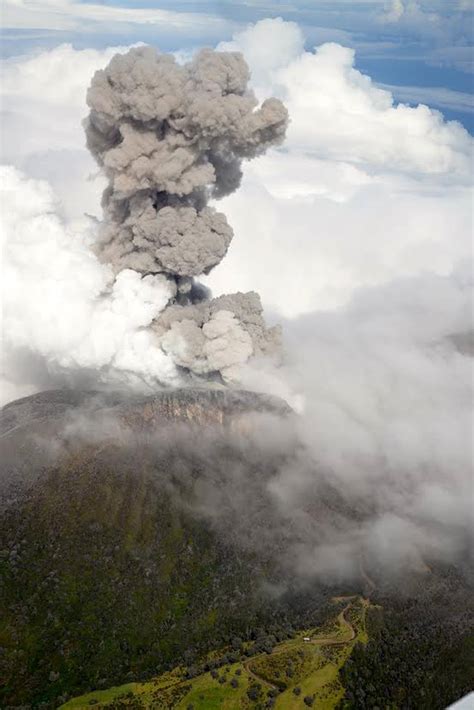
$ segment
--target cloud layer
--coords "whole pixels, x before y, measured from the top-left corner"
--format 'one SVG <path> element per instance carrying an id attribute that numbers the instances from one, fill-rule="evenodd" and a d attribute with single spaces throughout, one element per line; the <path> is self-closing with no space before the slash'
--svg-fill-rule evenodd
<path id="1" fill-rule="evenodd" d="M 87 29 L 94 31 L 100 30 L 104 24 L 123 26 L 125 30 L 132 25 L 150 25 L 157 29 L 162 29 L 177 34 L 184 33 L 196 36 L 202 35 L 210 26 L 222 31 L 227 23 L 214 15 L 181 11 L 176 12 L 157 8 L 140 8 L 99 4 L 74 0 L 35 1 L 27 0 L 5 0 L 2 16 L 3 26 L 13 29 L 43 29 L 68 30 Z"/>

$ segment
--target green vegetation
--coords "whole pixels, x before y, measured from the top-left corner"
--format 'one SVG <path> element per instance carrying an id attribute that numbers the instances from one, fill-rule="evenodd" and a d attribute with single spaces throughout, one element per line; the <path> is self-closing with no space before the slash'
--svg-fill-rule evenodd
<path id="1" fill-rule="evenodd" d="M 154 469 L 141 469 L 140 452 L 133 452 L 133 463 L 115 459 L 110 448 L 99 458 L 96 451 L 68 460 L 50 474 L 24 503 L 5 513 L 0 522 L 0 566 L 1 588 L 0 619 L 0 674 L 6 681 L 0 691 L 0 706 L 47 702 L 60 704 L 62 696 L 127 680 L 140 680 L 179 662 L 186 648 L 197 655 L 224 644 L 237 633 L 256 624 L 261 603 L 256 591 L 261 574 L 259 564 L 253 557 L 224 546 L 212 531 L 172 500 L 166 490 L 157 488 Z"/>
<path id="2" fill-rule="evenodd" d="M 344 600 L 346 605 L 340 613 L 336 612 L 322 628 L 315 628 L 310 641 L 303 640 L 308 632 L 299 632 L 291 638 L 275 644 L 269 651 L 247 657 L 249 650 L 241 647 L 239 661 L 227 664 L 228 648 L 220 654 L 212 654 L 202 660 L 198 668 L 179 668 L 144 683 L 126 685 L 88 694 L 72 700 L 62 706 L 63 710 L 93 706 L 100 708 L 168 708 L 201 710 L 255 708 L 273 708 L 284 710 L 308 707 L 334 709 L 343 696 L 344 690 L 339 678 L 339 671 L 346 661 L 356 643 L 364 643 L 367 636 L 365 619 L 369 603 L 357 597 Z M 208 667 L 211 657 L 214 667 L 211 671 L 199 672 Z"/>
<path id="3" fill-rule="evenodd" d="M 294 635 L 294 628 L 322 623 L 328 614 L 328 591 L 315 585 L 308 594 L 289 588 L 288 594 L 277 598 L 262 593 L 262 581 L 279 584 L 271 562 L 226 541 L 211 526 L 189 510 L 195 480 L 202 476 L 198 461 L 188 461 L 182 448 L 148 451 L 109 444 L 79 447 L 46 471 L 37 484 L 0 516 L 0 675 L 0 707 L 24 705 L 58 707 L 73 696 L 126 683 L 143 682 L 180 664 L 191 665 L 214 649 L 228 648 L 226 663 L 236 663 L 243 649 L 253 656 Z M 228 448 L 216 458 L 216 466 L 233 465 L 232 456 L 241 454 Z M 223 695 L 220 684 L 213 693 Z"/>
<path id="4" fill-rule="evenodd" d="M 465 610 L 460 613 L 457 622 L 458 626 L 446 628 L 446 610 L 453 606 L 461 609 L 462 589 L 456 574 L 450 574 L 444 580 L 444 589 L 438 584 L 435 603 L 425 604 L 423 598 L 402 600 L 385 608 L 371 606 L 367 609 L 366 620 L 368 643 L 356 643 L 347 662 L 341 667 L 340 678 L 345 690 L 337 710 L 367 710 L 376 707 L 392 710 L 400 708 L 415 708 L 419 710 L 435 710 L 447 707 L 454 700 L 470 692 L 474 686 L 474 635 Z M 361 630 L 359 637 L 362 642 L 365 637 Z"/>
<path id="5" fill-rule="evenodd" d="M 42 408 L 36 400 L 29 406 L 42 425 L 25 436 L 21 418 L 10 422 L 13 439 L 6 448 L 8 500 L 0 518 L 0 707 L 74 707 L 211 709 L 216 708 L 335 708 L 347 710 L 416 708 L 420 710 L 441 710 L 473 687 L 474 644 L 470 633 L 474 611 L 468 554 L 452 567 L 431 561 L 424 571 L 399 580 L 371 566 L 368 588 L 378 606 L 350 594 L 361 589 L 327 587 L 321 579 L 304 586 L 289 573 L 277 525 L 261 544 L 262 531 L 266 534 L 265 495 L 267 478 L 281 463 L 281 451 L 275 459 L 257 449 L 245 452 L 224 438 L 201 448 L 193 438 L 165 436 L 148 438 L 143 415 L 137 418 L 138 436 L 121 447 L 114 438 L 99 441 L 65 436 L 59 457 L 55 454 L 57 423 L 50 430 L 53 451 L 38 458 L 38 436 L 44 436 Z M 251 517 L 227 504 L 236 489 L 215 499 L 207 493 L 226 490 L 222 477 L 244 472 L 247 504 L 256 503 Z M 213 500 L 212 510 L 201 515 L 202 501 Z M 331 511 L 345 504 L 331 493 Z M 324 517 L 328 509 L 322 503 L 313 514 Z"/>

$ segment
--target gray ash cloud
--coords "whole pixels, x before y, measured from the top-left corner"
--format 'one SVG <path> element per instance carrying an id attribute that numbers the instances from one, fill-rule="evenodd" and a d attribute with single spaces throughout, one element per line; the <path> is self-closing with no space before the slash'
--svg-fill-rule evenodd
<path id="1" fill-rule="evenodd" d="M 197 375 L 219 372 L 225 380 L 253 355 L 271 350 L 278 339 L 278 332 L 266 329 L 259 297 L 255 293 L 229 295 L 211 300 L 208 293 L 194 281 L 195 277 L 207 273 L 223 259 L 234 234 L 224 215 L 208 204 L 210 200 L 227 195 L 240 186 L 242 160 L 254 158 L 284 139 L 288 118 L 287 110 L 279 100 L 271 98 L 259 105 L 254 95 L 248 88 L 249 70 L 241 54 L 204 49 L 184 65 L 150 47 L 140 47 L 114 57 L 107 67 L 94 75 L 87 96 L 90 113 L 86 122 L 87 145 L 109 180 L 102 201 L 104 213 L 97 250 L 101 260 L 110 264 L 116 273 L 128 268 L 143 273 L 162 274 L 176 285 L 177 295 L 153 326 L 159 346 L 181 367 Z"/>

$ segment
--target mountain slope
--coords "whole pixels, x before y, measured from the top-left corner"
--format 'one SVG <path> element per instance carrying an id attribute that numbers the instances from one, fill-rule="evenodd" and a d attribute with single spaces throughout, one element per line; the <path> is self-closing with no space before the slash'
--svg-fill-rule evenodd
<path id="1" fill-rule="evenodd" d="M 252 394 L 197 390 L 133 399 L 84 393 L 44 393 L 8 406 L 3 412 L 3 513 L 0 529 L 2 603 L 0 628 L 2 673 L 7 680 L 2 702 L 14 704 L 45 701 L 56 702 L 63 693 L 110 684 L 114 680 L 145 675 L 175 660 L 187 649 L 201 650 L 224 643 L 230 635 L 252 623 L 263 603 L 259 591 L 264 568 L 269 572 L 269 562 L 220 538 L 207 522 L 193 510 L 193 488 L 207 466 L 250 465 L 228 438 L 218 436 L 221 448 L 211 440 L 215 458 L 210 461 L 207 447 L 200 456 L 196 440 L 202 440 L 208 421 L 231 430 L 244 412 L 289 412 L 285 404 Z M 196 431 L 175 429 L 178 421 L 196 425 Z"/>
<path id="2" fill-rule="evenodd" d="M 63 391 L 42 393 L 6 406 L 0 417 L 0 677 L 0 706 L 56 708 L 75 695 L 157 677 L 180 664 L 194 677 L 205 657 L 226 647 L 226 664 L 238 663 L 240 650 L 252 647 L 257 655 L 294 638 L 298 630 L 323 626 L 333 610 L 330 600 L 335 595 L 363 594 L 384 609 L 384 621 L 365 647 L 355 646 L 336 683 L 342 708 L 384 707 L 440 710 L 472 687 L 474 611 L 469 559 L 458 560 L 455 565 L 431 561 L 401 577 L 380 569 L 364 557 L 353 561 L 360 574 L 343 583 L 298 573 L 300 543 L 314 543 L 342 524 L 363 521 L 364 509 L 352 510 L 340 492 L 308 465 L 292 432 L 293 414 L 283 402 L 247 392 L 219 390 L 176 390 L 139 398 L 123 394 Z M 314 494 L 295 511 L 311 529 L 311 536 L 304 540 L 305 529 L 285 513 L 271 489 L 281 472 L 297 466 L 315 482 Z M 274 686 L 276 667 L 270 660 L 263 669 Z M 311 674 L 304 682 L 309 694 L 316 690 Z M 247 668 L 260 674 L 260 661 Z"/>

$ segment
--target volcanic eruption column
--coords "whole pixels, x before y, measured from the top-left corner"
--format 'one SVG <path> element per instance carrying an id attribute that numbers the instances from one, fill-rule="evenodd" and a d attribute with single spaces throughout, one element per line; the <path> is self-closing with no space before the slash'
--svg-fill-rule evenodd
<path id="1" fill-rule="evenodd" d="M 158 346 L 191 375 L 207 376 L 219 372 L 224 381 L 231 380 L 236 368 L 255 354 L 271 352 L 279 340 L 279 329 L 266 329 L 259 296 L 255 292 L 231 294 L 212 299 L 207 289 L 195 281 L 195 277 L 209 272 L 226 254 L 233 232 L 224 215 L 208 205 L 209 199 L 228 195 L 240 185 L 242 160 L 253 158 L 283 140 L 288 122 L 287 108 L 276 98 L 266 99 L 258 109 L 256 97 L 248 88 L 249 70 L 241 54 L 202 50 L 188 63 L 180 66 L 171 55 L 160 53 L 150 47 L 140 47 L 113 58 L 107 67 L 94 75 L 87 96 L 90 113 L 86 121 L 87 145 L 109 180 L 102 199 L 104 216 L 97 248 L 100 259 L 111 264 L 116 273 L 128 268 L 146 274 L 160 274 L 170 289 L 171 298 L 167 306 L 152 323 Z"/>

